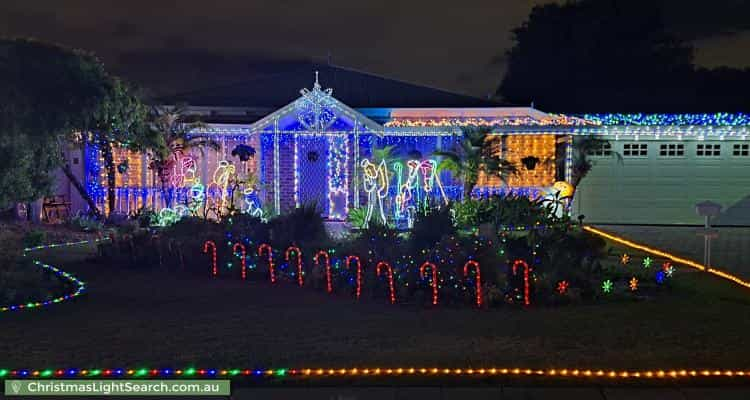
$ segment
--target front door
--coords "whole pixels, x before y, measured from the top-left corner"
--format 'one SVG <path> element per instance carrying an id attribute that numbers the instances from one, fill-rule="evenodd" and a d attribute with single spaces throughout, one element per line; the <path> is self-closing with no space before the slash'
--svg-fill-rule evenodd
<path id="1" fill-rule="evenodd" d="M 328 213 L 327 192 L 328 194 L 327 174 L 328 142 L 325 136 L 301 135 L 297 137 L 297 182 L 296 187 L 297 205 L 316 204 L 319 209 L 326 217 Z"/>

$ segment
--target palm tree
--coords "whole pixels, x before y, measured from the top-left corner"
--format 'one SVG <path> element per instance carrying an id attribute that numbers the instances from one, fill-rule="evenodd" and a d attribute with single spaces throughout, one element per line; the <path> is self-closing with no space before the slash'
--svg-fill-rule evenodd
<path id="1" fill-rule="evenodd" d="M 490 175 L 496 175 L 507 185 L 506 176 L 510 174 L 517 174 L 517 169 L 514 164 L 492 153 L 487 141 L 492 128 L 486 127 L 472 127 L 464 129 L 463 138 L 452 151 L 438 151 L 433 154 L 444 158 L 439 162 L 438 170 L 449 170 L 456 176 L 461 178 L 463 182 L 463 198 L 467 200 L 478 182 L 480 172 Z"/>
<path id="2" fill-rule="evenodd" d="M 168 171 L 172 164 L 182 154 L 193 148 L 198 148 L 203 155 L 206 147 L 216 150 L 220 148 L 219 143 L 204 136 L 191 134 L 196 129 L 206 128 L 206 124 L 200 121 L 191 120 L 186 116 L 187 105 L 177 105 L 175 106 L 157 106 L 152 108 L 151 117 L 149 127 L 152 131 L 157 132 L 157 142 L 152 145 L 150 168 L 155 171 L 160 181 L 162 195 L 166 202 L 166 207 L 171 207 L 172 199 L 171 193 L 167 188 Z"/>

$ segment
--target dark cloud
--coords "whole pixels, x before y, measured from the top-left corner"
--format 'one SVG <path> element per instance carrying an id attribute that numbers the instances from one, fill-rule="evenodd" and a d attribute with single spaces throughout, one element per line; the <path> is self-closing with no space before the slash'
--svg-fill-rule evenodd
<path id="1" fill-rule="evenodd" d="M 100 55 L 110 69 L 159 93 L 169 93 L 252 78 L 260 65 L 299 60 L 325 61 L 328 57 L 336 64 L 426 85 L 482 96 L 494 90 L 505 68 L 505 52 L 512 44 L 510 30 L 523 22 L 534 5 L 549 0 L 478 0 L 444 5 L 432 0 L 327 1 L 258 0 L 230 1 L 98 0 L 3 0 L 0 4 L 0 35 L 29 36 L 91 50 Z M 671 29 L 696 42 L 699 62 L 721 59 L 726 66 L 745 64 L 744 48 L 724 52 L 725 46 L 745 42 L 726 35 L 743 35 L 750 27 L 750 1 L 712 0 L 709 6 L 703 1 L 653 0 L 662 2 L 665 17 Z"/>

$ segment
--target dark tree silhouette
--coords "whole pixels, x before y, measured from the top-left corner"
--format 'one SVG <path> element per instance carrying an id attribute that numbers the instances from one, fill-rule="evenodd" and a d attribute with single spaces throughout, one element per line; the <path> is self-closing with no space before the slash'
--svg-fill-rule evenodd
<path id="1" fill-rule="evenodd" d="M 508 71 L 497 92 L 507 101 L 520 104 L 534 103 L 544 110 L 566 112 L 656 112 L 685 111 L 694 108 L 698 94 L 692 61 L 693 48 L 679 40 L 665 29 L 658 6 L 652 0 L 603 1 L 598 0 L 583 0 L 562 5 L 552 4 L 535 7 L 524 24 L 512 31 L 516 44 L 508 53 Z"/>

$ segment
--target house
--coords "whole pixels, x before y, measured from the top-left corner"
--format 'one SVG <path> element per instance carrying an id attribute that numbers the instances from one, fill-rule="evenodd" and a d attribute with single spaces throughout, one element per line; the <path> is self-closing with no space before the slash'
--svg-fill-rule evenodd
<path id="1" fill-rule="evenodd" d="M 461 198 L 464 186 L 447 171 L 438 171 L 435 151 L 453 148 L 467 126 L 491 126 L 492 135 L 487 144 L 493 152 L 518 166 L 518 173 L 504 177 L 481 175 L 473 194 L 515 193 L 535 197 L 549 194 L 554 182 L 573 180 L 574 142 L 593 135 L 608 141 L 590 155 L 595 165 L 577 189 L 571 212 L 593 223 L 701 224 L 693 205 L 707 199 L 724 205 L 724 212 L 715 222 L 728 225 L 750 225 L 750 180 L 746 173 L 750 158 L 747 138 L 750 114 L 601 115 L 556 115 L 528 107 L 514 107 L 333 66 L 317 66 L 310 86 L 312 67 L 306 66 L 280 70 L 255 80 L 163 99 L 163 104 L 190 103 L 190 111 L 207 123 L 207 128 L 193 133 L 219 142 L 220 150 L 177 155 L 165 189 L 144 155 L 116 149 L 115 164 L 127 164 L 127 170 L 117 175 L 117 212 L 134 213 L 143 206 L 155 209 L 168 218 L 195 212 L 197 207 L 217 213 L 229 206 L 258 214 L 272 214 L 313 202 L 329 220 L 343 220 L 353 208 L 364 208 L 369 218 L 407 221 L 420 206 Z M 105 208 L 105 183 L 98 149 L 92 145 L 80 152 L 72 151 L 69 156 L 90 194 Z M 67 182 L 62 179 L 59 191 L 72 197 L 74 210 L 86 208 Z M 256 154 L 244 162 L 231 154 L 239 145 L 250 146 Z M 378 150 L 390 146 L 397 157 L 381 161 Z"/>

